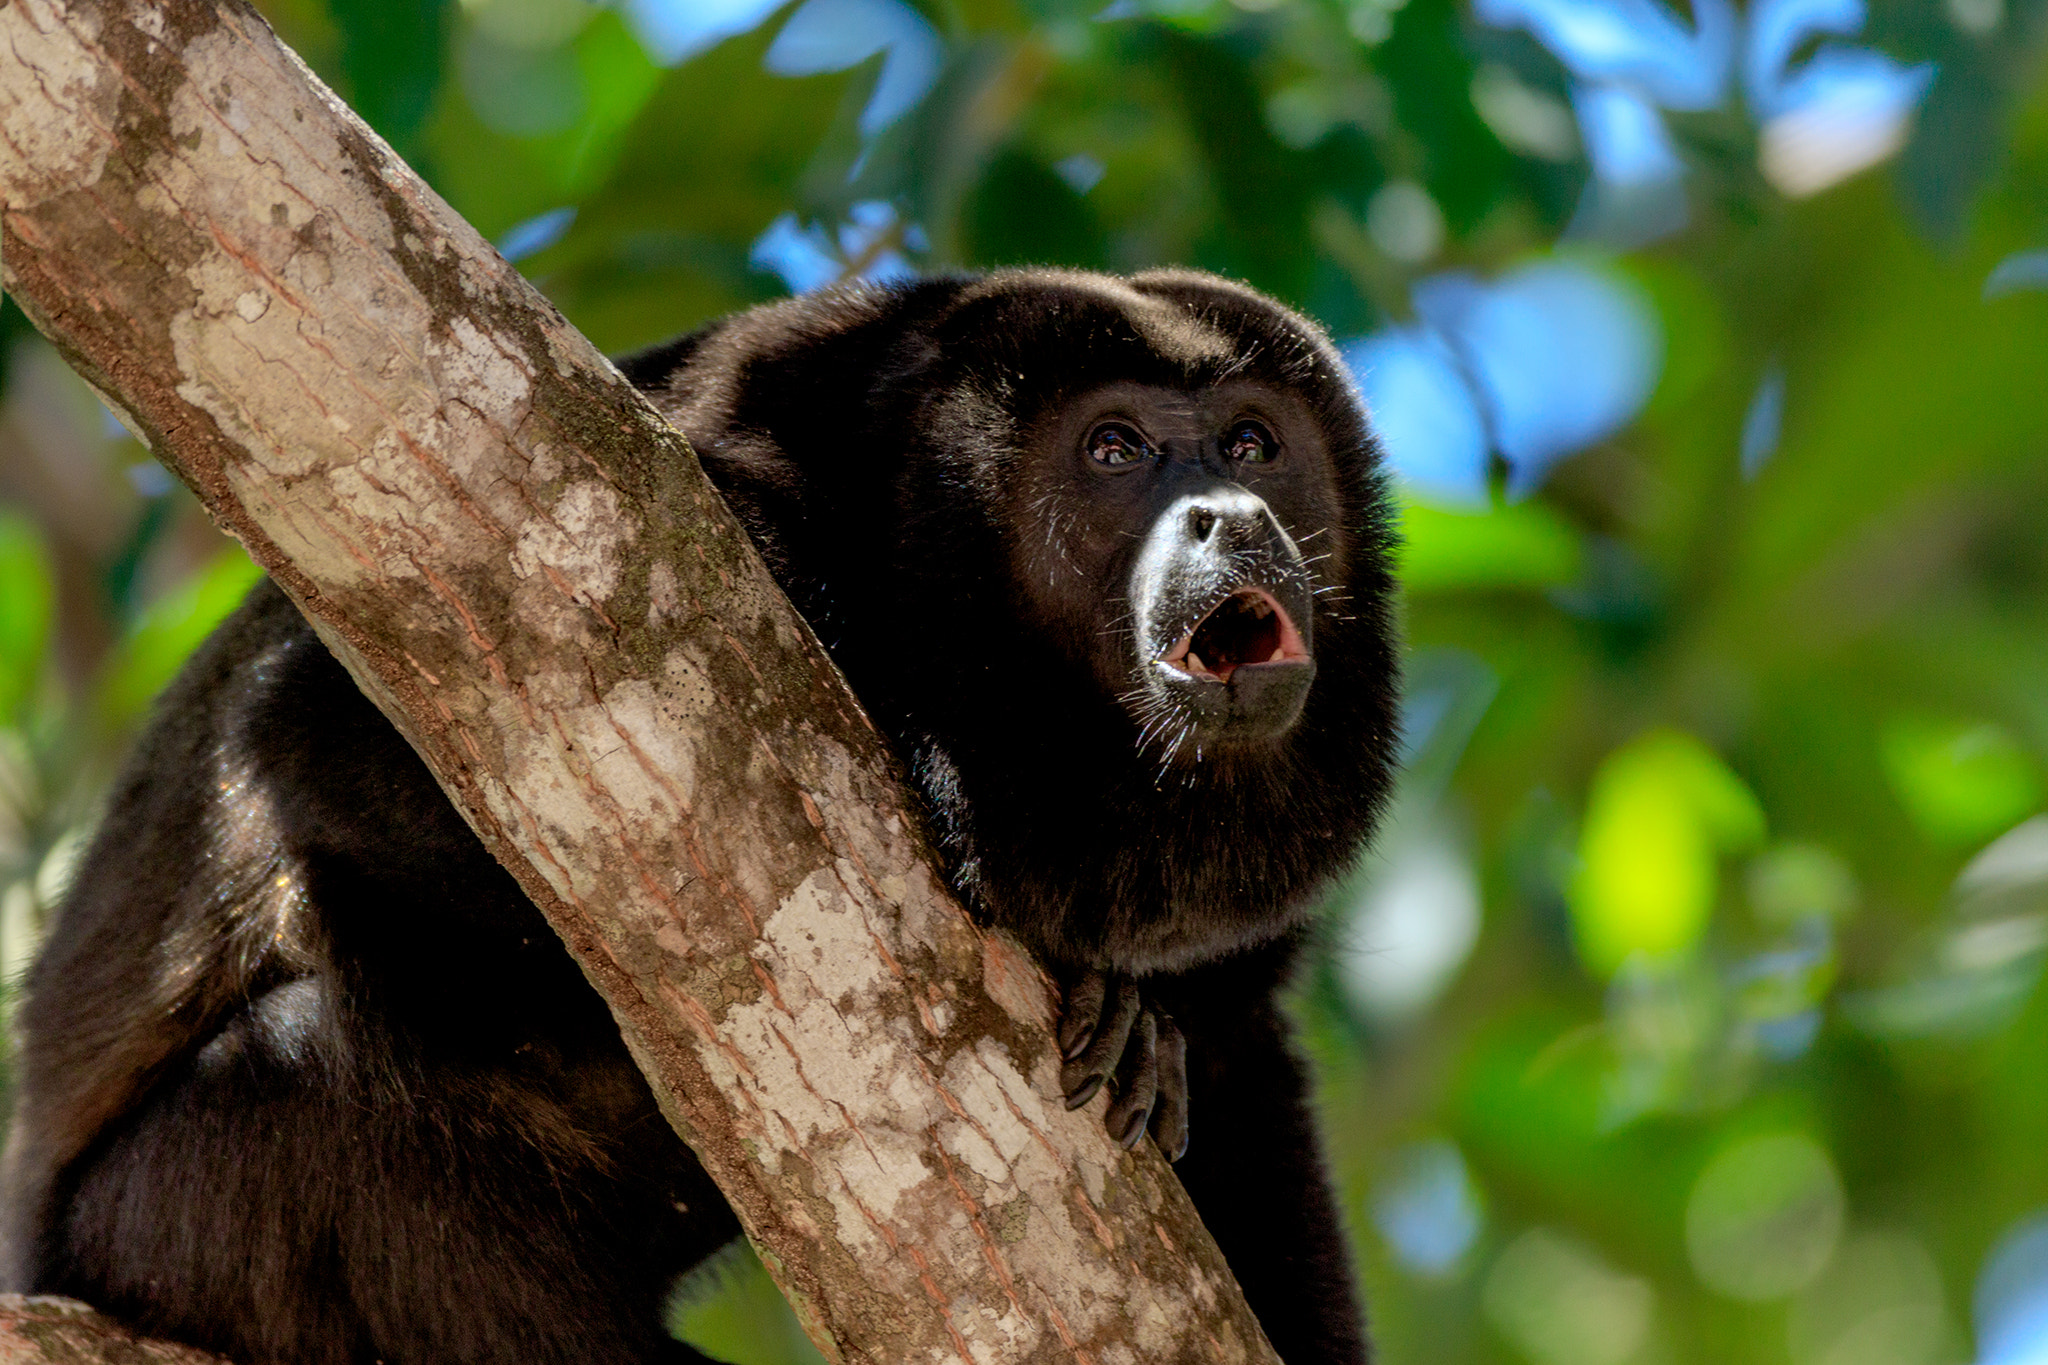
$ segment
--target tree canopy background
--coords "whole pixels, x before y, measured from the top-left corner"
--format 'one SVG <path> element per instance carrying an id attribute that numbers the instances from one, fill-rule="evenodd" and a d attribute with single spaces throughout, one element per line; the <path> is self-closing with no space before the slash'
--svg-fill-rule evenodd
<path id="1" fill-rule="evenodd" d="M 2048 148 L 2048 0 L 1697 0 L 1683 13 L 1653 0 L 1115 0 L 262 0 L 280 34 L 603 347 L 632 349 L 748 304 L 843 279 L 1031 261 L 1124 270 L 1182 262 L 1240 277 L 1319 317 L 1346 350 L 1401 476 L 1409 668 L 1406 778 L 1387 834 L 1325 905 L 1321 949 L 1297 1001 L 1384 1361 L 1553 1365 L 2021 1365 L 2048 1350 Z M 0 970 L 18 975 L 148 700 L 255 574 L 8 306 L 0 324 Z M 742 1255 L 678 1303 L 678 1327 L 707 1350 L 747 1365 L 815 1359 L 763 1274 Z"/>

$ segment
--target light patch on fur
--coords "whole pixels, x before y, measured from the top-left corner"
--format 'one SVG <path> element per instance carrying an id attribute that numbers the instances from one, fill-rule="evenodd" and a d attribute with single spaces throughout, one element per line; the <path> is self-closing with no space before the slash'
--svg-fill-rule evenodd
<path id="1" fill-rule="evenodd" d="M 1237 358 L 1237 347 L 1230 338 L 1189 313 L 1181 304 L 1140 292 L 1119 280 L 1081 271 L 1052 270 L 1032 273 L 1033 282 L 1050 280 L 1077 293 L 1093 296 L 1119 309 L 1150 347 L 1163 357 L 1190 370 L 1216 365 Z M 991 276 L 983 287 L 994 293 L 1014 277 L 1000 272 Z"/>
<path id="2" fill-rule="evenodd" d="M 1173 303 L 1131 292 L 1131 302 L 1126 304 L 1128 317 L 1150 345 L 1162 355 L 1189 369 L 1228 361 L 1236 358 L 1236 348 L 1228 337 Z"/>
<path id="3" fill-rule="evenodd" d="M 238 998 L 267 963 L 287 973 L 311 969 L 316 958 L 306 941 L 306 892 L 304 868 L 285 843 L 282 821 L 271 791 L 247 757 L 231 748 L 214 751 L 212 777 L 220 797 L 208 806 L 207 840 L 212 860 L 230 879 L 208 892 L 207 914 L 173 917 L 171 931 L 155 946 L 150 994 L 156 1010 L 166 1016 L 193 1009 L 205 1018 Z"/>

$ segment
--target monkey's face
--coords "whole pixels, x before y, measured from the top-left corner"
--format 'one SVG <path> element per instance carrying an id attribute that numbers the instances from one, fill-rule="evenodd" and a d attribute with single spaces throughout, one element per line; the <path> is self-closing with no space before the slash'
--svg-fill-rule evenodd
<path id="1" fill-rule="evenodd" d="M 1261 744 L 1285 736 L 1299 719 L 1315 676 L 1315 612 L 1320 568 L 1343 567 L 1336 484 L 1322 430 L 1298 396 L 1256 382 L 1240 381 L 1186 391 L 1129 383 L 1106 386 L 1067 403 L 1037 427 L 1024 466 L 1029 489 L 1011 504 L 1027 523 L 1014 528 L 1011 542 L 1025 558 L 1020 577 L 1040 619 L 1052 619 L 1167 761 L 1208 748 Z"/>

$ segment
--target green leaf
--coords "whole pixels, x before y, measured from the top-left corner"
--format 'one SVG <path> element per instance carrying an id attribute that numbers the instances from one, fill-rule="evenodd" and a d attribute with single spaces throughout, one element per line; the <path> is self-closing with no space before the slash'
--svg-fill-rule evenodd
<path id="1" fill-rule="evenodd" d="M 1497 505 L 1479 514 L 1445 511 L 1404 496 L 1401 509 L 1402 538 L 1400 579 L 1412 595 L 1476 589 L 1536 590 L 1564 585 L 1579 576 L 1582 544 L 1575 530 L 1553 510 L 1535 501 Z"/>
<path id="2" fill-rule="evenodd" d="M 679 1288 L 669 1312 L 672 1334 L 729 1365 L 822 1365 L 823 1358 L 804 1333 L 795 1316 L 750 1244 L 744 1240 L 690 1275 Z"/>
<path id="3" fill-rule="evenodd" d="M 1690 956 L 1704 935 L 1718 890 L 1718 854 L 1759 844 L 1764 836 L 1764 813 L 1747 787 L 1697 738 L 1668 728 L 1647 733 L 1609 756 L 1593 780 L 1580 842 L 1580 864 L 1569 891 L 1576 945 L 1587 968 L 1603 978 L 1637 957 L 1655 965 L 1677 963 Z"/>
<path id="4" fill-rule="evenodd" d="M 2042 790 L 2035 762 L 2007 731 L 1993 723 L 1946 720 L 1911 715 L 1895 718 L 1882 730 L 1881 745 L 1885 770 L 1898 797 L 1921 832 L 1938 847 L 1961 847 L 1977 843 L 2010 827 L 2040 807 Z"/>
<path id="5" fill-rule="evenodd" d="M 239 548 L 225 551 L 204 568 L 147 607 L 112 652 L 98 687 L 98 710 L 102 720 L 117 731 L 137 723 L 190 654 L 241 601 L 263 574 Z"/>
<path id="6" fill-rule="evenodd" d="M 560 243 L 532 258 L 530 270 L 565 313 L 603 347 L 616 349 L 652 341 L 777 292 L 776 281 L 747 267 L 747 249 L 776 217 L 802 202 L 802 182 L 837 138 L 851 139 L 861 100 L 880 62 L 821 76 L 781 77 L 761 68 L 772 24 L 719 45 L 663 75 L 618 143 L 602 182 L 581 201 L 576 222 Z"/>
<path id="7" fill-rule="evenodd" d="M 961 244 L 966 257 L 980 265 L 1052 263 L 1102 269 L 1107 263 L 1106 243 L 1088 203 L 1051 169 L 1014 146 L 998 154 L 968 200 L 962 216 Z"/>
<path id="8" fill-rule="evenodd" d="M 447 0 L 331 0 L 334 20 L 342 35 L 341 65 L 351 106 L 401 153 L 408 151 L 436 96 L 442 80 L 449 18 L 454 6 Z"/>
<path id="9" fill-rule="evenodd" d="M 39 531 L 23 514 L 7 509 L 0 509 L 0 725 L 13 723 L 36 690 L 48 649 L 54 616 L 55 570 Z"/>
<path id="10" fill-rule="evenodd" d="M 4 392 L 13 351 L 18 340 L 35 334 L 35 330 L 19 306 L 12 300 L 0 294 L 0 392 Z"/>
<path id="11" fill-rule="evenodd" d="M 485 235 L 494 238 L 511 226 L 544 211 L 579 203 L 603 185 L 612 172 L 624 138 L 664 77 L 615 10 L 598 13 L 563 49 L 537 55 L 573 83 L 580 108 L 568 128 L 542 135 L 520 136 L 489 125 L 467 97 L 442 101 L 425 136 L 432 148 L 438 190 Z"/>

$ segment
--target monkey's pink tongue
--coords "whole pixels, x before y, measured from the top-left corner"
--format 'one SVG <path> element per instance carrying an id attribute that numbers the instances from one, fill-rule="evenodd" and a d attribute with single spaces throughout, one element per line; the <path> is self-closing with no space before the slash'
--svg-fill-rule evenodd
<path id="1" fill-rule="evenodd" d="M 1181 645 L 1169 654 L 1165 661 L 1196 677 L 1226 680 L 1239 666 L 1306 660 L 1309 655 L 1292 620 L 1271 594 L 1249 587 L 1231 595 L 1204 617 Z"/>

